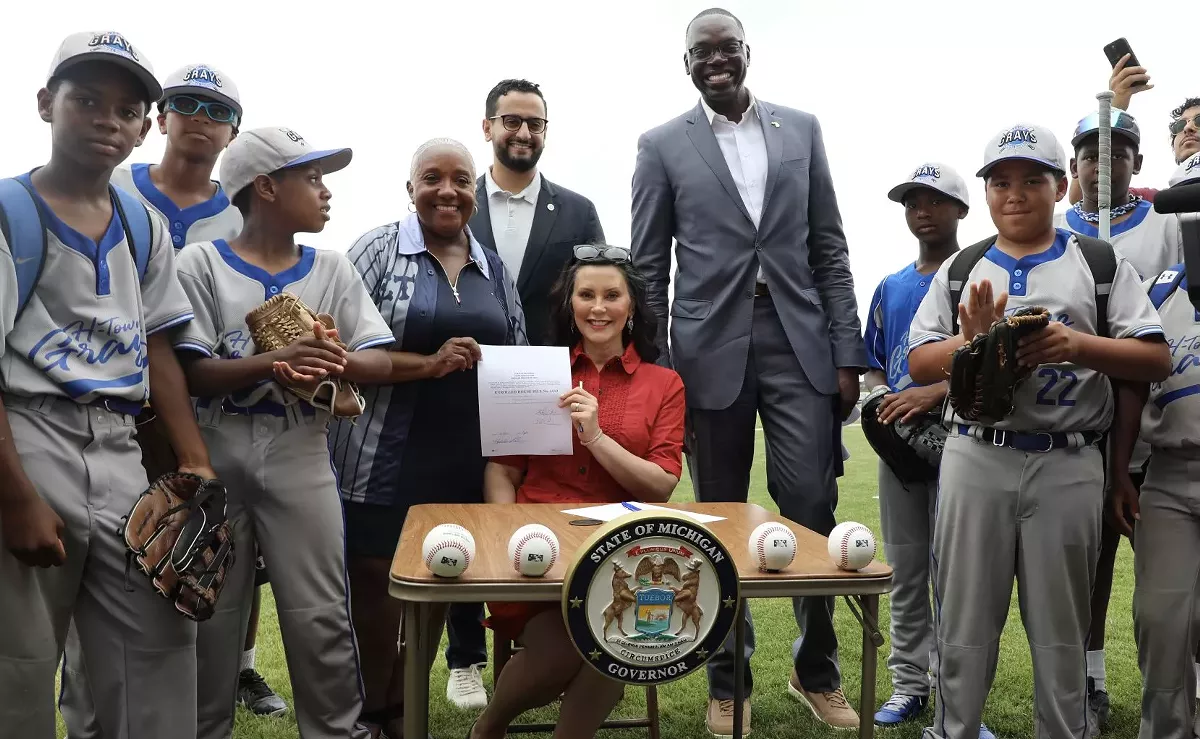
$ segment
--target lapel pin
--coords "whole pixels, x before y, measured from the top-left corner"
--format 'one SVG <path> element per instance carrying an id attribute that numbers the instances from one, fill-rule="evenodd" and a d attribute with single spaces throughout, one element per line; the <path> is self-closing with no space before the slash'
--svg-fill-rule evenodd
<path id="1" fill-rule="evenodd" d="M 772 122 L 771 120 L 771 126 L 778 128 L 780 127 L 780 122 L 778 121 L 773 120 Z"/>
<path id="2" fill-rule="evenodd" d="M 547 210 L 551 211 L 555 211 L 555 207 L 553 203 L 548 203 L 547 206 Z"/>

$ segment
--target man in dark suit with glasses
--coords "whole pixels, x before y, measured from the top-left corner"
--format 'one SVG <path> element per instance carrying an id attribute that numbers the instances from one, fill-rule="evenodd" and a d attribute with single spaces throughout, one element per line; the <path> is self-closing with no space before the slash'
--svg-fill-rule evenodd
<path id="1" fill-rule="evenodd" d="M 542 154 L 549 125 L 546 104 L 539 86 L 524 79 L 506 79 L 496 84 L 487 95 L 482 129 L 484 137 L 493 147 L 493 163 L 477 181 L 477 212 L 469 222 L 470 231 L 485 247 L 496 250 L 516 279 L 525 316 L 529 344 L 544 345 L 549 341 L 549 291 L 578 244 L 603 243 L 604 235 L 594 204 L 585 197 L 549 181 L 536 168 Z M 482 603 L 452 605 L 448 617 L 449 644 L 446 657 L 450 673 L 446 698 L 462 709 L 482 708 L 488 701 L 480 672 L 487 662 Z"/>

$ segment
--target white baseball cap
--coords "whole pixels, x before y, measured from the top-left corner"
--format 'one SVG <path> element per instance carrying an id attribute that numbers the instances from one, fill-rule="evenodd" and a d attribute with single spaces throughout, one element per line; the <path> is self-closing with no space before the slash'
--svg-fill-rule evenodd
<path id="1" fill-rule="evenodd" d="M 1200 153 L 1197 153 L 1184 160 L 1173 174 L 1169 181 L 1170 186 L 1197 181 L 1200 180 Z"/>
<path id="2" fill-rule="evenodd" d="M 969 209 L 969 198 L 966 184 L 962 177 L 950 166 L 935 162 L 926 162 L 915 169 L 908 180 L 892 188 L 888 193 L 888 199 L 901 204 L 906 194 L 915 189 L 931 189 L 942 193 L 956 200 Z"/>
<path id="3" fill-rule="evenodd" d="M 1049 129 L 1033 124 L 1018 123 L 1001 131 L 990 139 L 984 153 L 984 165 L 976 172 L 976 177 L 985 177 L 992 167 L 1000 162 L 1008 160 L 1023 160 L 1035 162 L 1064 175 L 1068 170 L 1062 147 Z"/>
<path id="4" fill-rule="evenodd" d="M 167 77 L 163 86 L 163 98 L 165 99 L 177 94 L 194 94 L 203 96 L 230 106 L 237 113 L 239 120 L 243 112 L 237 87 L 233 80 L 214 66 L 206 64 L 190 64 L 175 71 Z"/>
<path id="5" fill-rule="evenodd" d="M 161 98 L 162 90 L 148 58 L 121 34 L 114 31 L 91 32 L 86 31 L 72 34 L 64 39 L 55 55 L 50 67 L 47 84 L 71 66 L 90 61 L 102 61 L 116 64 L 130 71 L 145 87 L 149 104 L 153 104 Z"/>
<path id="6" fill-rule="evenodd" d="M 348 148 L 321 150 L 314 150 L 306 140 L 291 129 L 284 127 L 265 127 L 242 132 L 229 144 L 222 158 L 220 169 L 220 182 L 228 197 L 232 199 L 259 175 L 268 175 L 281 170 L 320 161 L 324 174 L 340 171 L 350 163 L 353 151 Z"/>

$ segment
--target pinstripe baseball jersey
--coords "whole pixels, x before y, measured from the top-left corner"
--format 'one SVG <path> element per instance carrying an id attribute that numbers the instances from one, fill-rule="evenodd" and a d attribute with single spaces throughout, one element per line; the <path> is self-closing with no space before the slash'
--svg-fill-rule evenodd
<path id="1" fill-rule="evenodd" d="M 934 274 L 921 274 L 914 263 L 895 273 L 884 278 L 877 288 L 872 299 L 865 329 L 865 341 L 869 367 L 885 373 L 889 387 L 897 392 L 918 384 L 913 382 L 908 370 L 908 335 L 912 319 L 934 278 Z"/>
<path id="2" fill-rule="evenodd" d="M 1172 373 L 1164 382 L 1151 384 L 1149 397 L 1141 418 L 1141 439 L 1154 447 L 1174 449 L 1188 449 L 1200 455 L 1200 425 L 1195 421 L 1200 415 L 1200 314 L 1190 302 L 1187 290 L 1187 278 L 1183 277 L 1178 286 L 1160 306 L 1159 311 L 1168 344 L 1172 353 Z M 1176 277 L 1175 272 L 1184 271 L 1183 263 L 1171 267 L 1159 280 L 1169 282 Z M 1147 280 L 1145 287 L 1150 289 L 1157 275 Z"/>
<path id="3" fill-rule="evenodd" d="M 1149 279 L 1170 266 L 1182 261 L 1182 234 L 1178 216 L 1171 214 L 1161 214 L 1154 211 L 1151 202 L 1142 200 L 1126 219 L 1111 226 L 1109 242 L 1133 265 L 1142 279 Z M 1065 229 L 1078 234 L 1098 238 L 1098 225 L 1084 221 L 1072 208 L 1064 212 L 1056 214 L 1054 220 L 1055 227 Z"/>
<path id="4" fill-rule="evenodd" d="M 359 276 L 345 256 L 334 252 L 302 246 L 300 260 L 291 268 L 273 275 L 239 257 L 224 240 L 190 244 L 178 254 L 180 280 L 195 312 L 195 318 L 173 336 L 177 350 L 196 352 L 208 357 L 237 358 L 253 355 L 256 350 L 245 316 L 266 300 L 285 291 L 297 296 L 314 311 L 333 315 L 341 339 L 351 351 L 392 344 L 392 332 L 375 307 Z M 263 380 L 255 386 L 233 394 L 228 401 L 244 408 L 263 403 L 266 410 L 298 402 L 294 395 L 287 393 L 273 380 Z"/>
<path id="5" fill-rule="evenodd" d="M 1022 307 L 1041 306 L 1049 310 L 1052 319 L 1082 333 L 1095 334 L 1096 319 L 1095 282 L 1076 241 L 1069 232 L 1059 228 L 1055 242 L 1045 251 L 1016 259 L 992 246 L 972 269 L 967 285 L 990 279 L 997 295 L 1006 289 L 1009 294 L 1007 309 L 1010 313 Z M 994 427 L 1013 431 L 1099 431 L 1109 428 L 1113 407 L 1112 391 L 1106 376 L 1074 363 L 1040 365 L 1017 390 L 1014 412 Z M 1162 336 L 1163 330 L 1134 266 L 1119 254 L 1117 268 L 1109 297 L 1108 319 L 1111 338 Z M 951 337 L 952 317 L 947 272 L 961 251 L 942 264 L 910 327 L 909 349 Z M 961 301 L 969 300 L 969 289 L 963 289 Z"/>
<path id="6" fill-rule="evenodd" d="M 137 196 L 152 212 L 162 217 L 168 227 L 172 244 L 177 250 L 190 243 L 203 241 L 232 240 L 240 233 L 243 224 L 240 212 L 232 205 L 219 183 L 213 182 L 217 189 L 213 197 L 207 201 L 181 209 L 155 186 L 150 176 L 150 164 L 135 164 L 129 169 L 118 168 L 112 173 L 111 183 Z"/>
<path id="7" fill-rule="evenodd" d="M 151 334 L 189 321 L 194 313 L 176 275 L 175 256 L 161 222 L 151 217 L 152 244 L 146 274 L 140 285 L 125 226 L 115 205 L 110 225 L 98 243 L 81 234 L 59 219 L 45 201 L 37 196 L 47 224 L 45 261 L 42 275 L 22 315 L 16 320 L 17 295 L 15 266 L 9 246 L 0 234 L 0 390 L 14 394 L 63 396 L 84 403 L 107 397 L 141 403 L 150 396 L 146 339 Z M 146 218 L 145 212 L 125 214 L 129 218 Z M 29 173 L 19 177 L 32 187 Z"/>

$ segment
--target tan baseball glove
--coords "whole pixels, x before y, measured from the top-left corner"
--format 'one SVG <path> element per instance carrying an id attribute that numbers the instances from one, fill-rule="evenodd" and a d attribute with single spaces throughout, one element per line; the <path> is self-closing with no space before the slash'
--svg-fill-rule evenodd
<path id="1" fill-rule="evenodd" d="M 301 338 L 314 335 L 314 326 L 320 323 L 326 330 L 337 330 L 332 315 L 316 313 L 294 294 L 282 292 L 248 313 L 246 320 L 258 352 L 268 352 L 283 349 Z M 365 411 L 365 402 L 358 388 L 353 382 L 338 377 L 329 377 L 309 386 L 287 385 L 287 390 L 315 407 L 342 418 L 355 418 Z M 336 344 L 345 350 L 346 344 L 335 339 Z"/>

